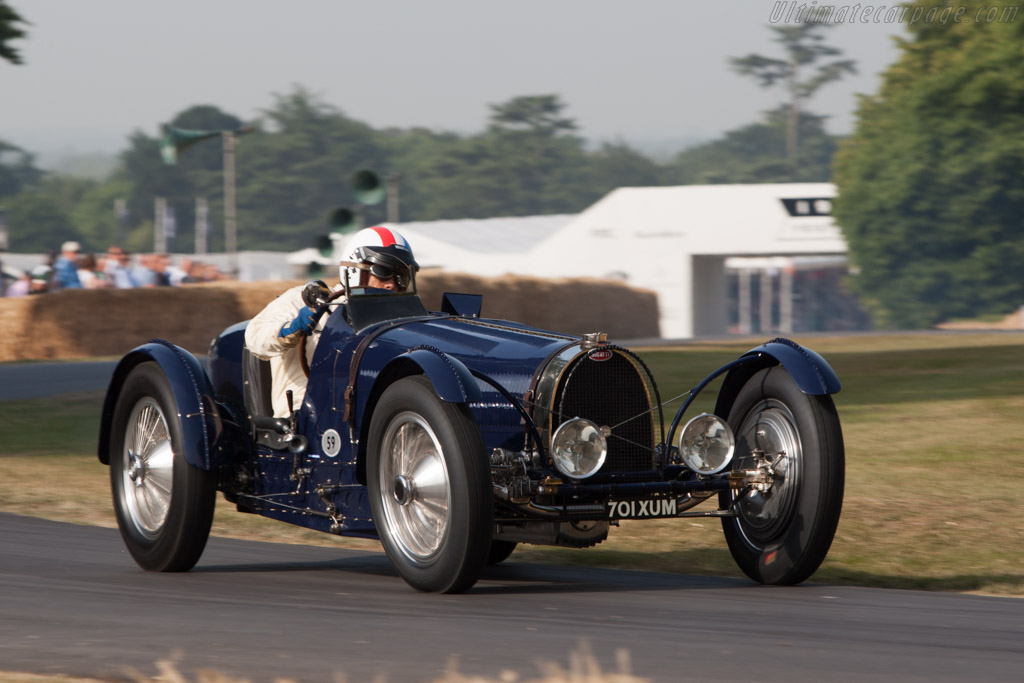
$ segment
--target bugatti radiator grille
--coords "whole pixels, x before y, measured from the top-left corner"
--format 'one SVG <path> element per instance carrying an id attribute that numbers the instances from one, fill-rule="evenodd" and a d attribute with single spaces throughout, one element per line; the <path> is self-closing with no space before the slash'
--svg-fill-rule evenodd
<path id="1" fill-rule="evenodd" d="M 563 380 L 554 396 L 554 425 L 574 417 L 581 417 L 612 429 L 608 438 L 608 456 L 602 471 L 606 473 L 649 473 L 654 467 L 654 426 L 651 413 L 652 401 L 651 387 L 641 373 L 646 373 L 646 369 L 622 350 L 608 350 L 599 353 L 582 354 L 573 361 L 563 374 Z"/>

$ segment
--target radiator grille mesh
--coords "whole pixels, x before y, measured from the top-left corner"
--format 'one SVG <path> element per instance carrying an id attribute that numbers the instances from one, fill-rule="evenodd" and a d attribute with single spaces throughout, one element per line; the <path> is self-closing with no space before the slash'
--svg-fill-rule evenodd
<path id="1" fill-rule="evenodd" d="M 608 473 L 650 472 L 653 468 L 654 427 L 651 414 L 652 398 L 648 385 L 640 373 L 646 371 L 637 367 L 631 359 L 616 350 L 607 360 L 597 361 L 585 355 L 579 356 L 566 370 L 561 384 L 554 397 L 554 426 L 574 417 L 586 418 L 599 425 L 611 427 L 612 431 L 608 439 L 608 455 L 601 472 Z"/>

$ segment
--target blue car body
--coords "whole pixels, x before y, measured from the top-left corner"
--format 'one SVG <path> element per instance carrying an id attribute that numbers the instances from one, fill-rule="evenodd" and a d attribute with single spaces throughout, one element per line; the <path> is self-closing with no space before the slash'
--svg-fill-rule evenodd
<path id="1" fill-rule="evenodd" d="M 607 342 L 602 335 L 571 336 L 507 321 L 479 318 L 480 297 L 446 294 L 442 312 L 426 312 L 416 295 L 365 296 L 332 307 L 309 366 L 308 387 L 290 422 L 259 415 L 254 394 L 269 390 L 244 346 L 245 322 L 226 328 L 211 344 L 207 371 L 193 355 L 167 341 L 154 340 L 127 353 L 115 371 L 105 401 L 98 456 L 109 465 L 112 421 L 122 384 L 135 365 L 155 360 L 172 388 L 187 463 L 192 467 L 218 472 L 218 487 L 240 510 L 335 534 L 370 537 L 378 536 L 367 483 L 368 434 L 378 399 L 397 381 L 413 375 L 425 375 L 438 401 L 467 406 L 479 431 L 485 451 L 475 454 L 491 467 L 494 502 L 494 539 L 582 547 L 600 542 L 619 519 L 685 516 L 675 501 L 699 493 L 700 501 L 730 487 L 728 476 L 700 476 L 683 465 L 673 444 L 683 415 L 693 398 L 713 379 L 725 375 L 715 412 L 725 418 L 744 383 L 763 368 L 782 365 L 803 393 L 823 396 L 840 391 L 838 376 L 818 354 L 788 340 L 775 340 L 752 350 L 706 376 L 665 429 L 657 387 L 642 359 L 626 349 Z M 564 420 L 583 417 L 607 430 L 608 459 L 598 473 L 576 480 L 559 472 L 547 451 L 554 432 Z"/>

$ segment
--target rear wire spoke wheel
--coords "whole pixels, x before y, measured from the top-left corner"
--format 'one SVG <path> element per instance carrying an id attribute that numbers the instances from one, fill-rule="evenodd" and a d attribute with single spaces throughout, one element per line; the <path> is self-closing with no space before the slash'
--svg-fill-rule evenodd
<path id="1" fill-rule="evenodd" d="M 756 468 L 754 451 L 760 451 L 774 461 L 772 487 L 766 492 L 753 491 L 739 494 L 725 490 L 720 496 L 721 506 L 735 509 L 737 516 L 722 519 L 723 529 L 731 552 L 739 567 L 752 579 L 761 583 L 788 585 L 799 583 L 812 575 L 824 559 L 832 543 L 842 507 L 845 459 L 840 423 L 830 396 L 813 396 L 802 393 L 782 366 L 774 366 L 760 371 L 751 377 L 738 394 L 727 418 L 736 436 L 736 452 L 732 467 L 736 471 Z"/>
<path id="2" fill-rule="evenodd" d="M 138 533 L 148 539 L 155 539 L 165 524 L 170 505 L 173 486 L 173 449 L 166 419 L 158 403 L 152 397 L 144 397 L 134 405 L 128 418 L 120 471 L 123 497 L 129 518 Z"/>
<path id="3" fill-rule="evenodd" d="M 493 507 L 483 445 L 478 428 L 466 406 L 440 401 L 426 377 L 414 376 L 399 380 L 385 391 L 375 409 L 371 421 L 367 455 L 368 488 L 377 531 L 386 552 L 397 573 L 409 584 L 420 591 L 455 593 L 465 591 L 476 582 L 486 562 L 491 545 Z"/>
<path id="4" fill-rule="evenodd" d="M 216 473 L 192 467 L 186 460 L 175 400 L 169 382 L 157 363 L 145 362 L 132 369 L 121 388 L 113 415 L 109 456 L 111 484 L 118 527 L 130 553 L 140 567 L 149 571 L 188 571 L 198 560 L 208 539 L 215 503 Z"/>

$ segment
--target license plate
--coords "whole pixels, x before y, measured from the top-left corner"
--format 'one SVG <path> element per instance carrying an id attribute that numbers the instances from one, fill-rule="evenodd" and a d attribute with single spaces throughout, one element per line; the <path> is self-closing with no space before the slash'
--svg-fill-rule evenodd
<path id="1" fill-rule="evenodd" d="M 677 516 L 677 500 L 673 498 L 657 498 L 655 499 L 620 501 L 611 501 L 607 502 L 609 519 L 646 519 Z"/>

